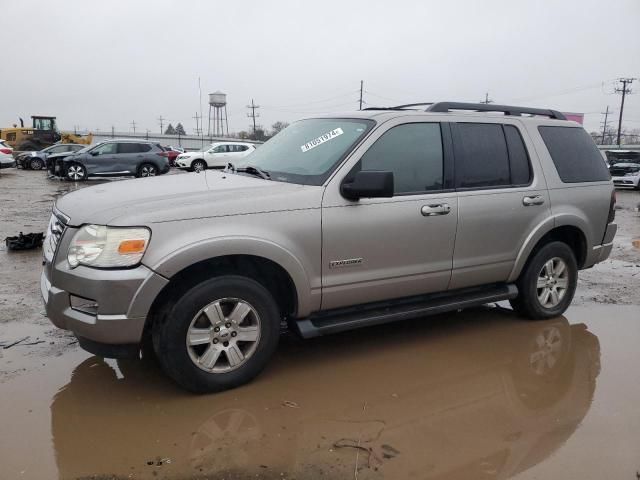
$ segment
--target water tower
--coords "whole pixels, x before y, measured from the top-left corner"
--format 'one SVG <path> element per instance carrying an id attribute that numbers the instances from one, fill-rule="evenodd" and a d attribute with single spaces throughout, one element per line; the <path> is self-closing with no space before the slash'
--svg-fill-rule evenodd
<path id="1" fill-rule="evenodd" d="M 226 135 L 228 135 L 228 124 L 226 104 L 227 104 L 226 98 L 226 94 L 219 91 L 209 94 L 209 107 L 208 130 L 208 136 L 212 136 L 221 137 L 225 136 L 225 126 L 226 128 Z"/>

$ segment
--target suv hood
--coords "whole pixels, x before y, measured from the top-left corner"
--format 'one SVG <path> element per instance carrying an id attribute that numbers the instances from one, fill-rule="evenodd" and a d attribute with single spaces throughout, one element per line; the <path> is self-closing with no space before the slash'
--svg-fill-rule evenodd
<path id="1" fill-rule="evenodd" d="M 322 195 L 322 187 L 300 185 L 266 180 L 243 175 L 213 171 L 204 173 L 192 173 L 112 182 L 81 189 L 63 196 L 55 203 L 58 209 L 70 218 L 69 225 L 76 226 L 88 223 L 118 226 L 144 226 L 152 223 L 222 216 L 263 213 L 293 209 L 319 208 Z"/>

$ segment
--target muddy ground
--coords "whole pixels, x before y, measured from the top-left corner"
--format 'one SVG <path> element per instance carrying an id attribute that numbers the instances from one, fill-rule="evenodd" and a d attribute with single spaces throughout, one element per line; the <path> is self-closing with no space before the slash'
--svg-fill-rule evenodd
<path id="1" fill-rule="evenodd" d="M 581 274 L 575 302 L 564 317 L 544 322 L 523 322 L 503 307 L 489 307 L 304 341 L 285 333 L 273 362 L 257 380 L 241 388 L 217 395 L 193 396 L 178 389 L 150 362 L 102 360 L 81 350 L 72 335 L 51 327 L 43 312 L 39 291 L 40 251 L 12 253 L 0 245 L 0 479 L 139 479 L 360 478 L 364 479 L 605 478 L 635 479 L 640 467 L 640 348 L 640 250 L 631 241 L 640 238 L 640 216 L 634 209 L 640 200 L 638 192 L 618 192 L 618 234 L 611 259 Z M 45 229 L 53 199 L 69 190 L 97 183 L 75 184 L 46 179 L 44 173 L 11 169 L 0 172 L 0 237 Z"/>

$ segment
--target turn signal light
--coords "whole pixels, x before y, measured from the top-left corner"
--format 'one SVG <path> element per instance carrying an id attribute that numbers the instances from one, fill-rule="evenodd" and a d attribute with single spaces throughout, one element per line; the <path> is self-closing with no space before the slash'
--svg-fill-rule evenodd
<path id="1" fill-rule="evenodd" d="M 134 240 L 125 240 L 120 243 L 118 247 L 118 254 L 131 254 L 142 253 L 145 249 L 146 241 L 141 239 L 136 239 Z"/>

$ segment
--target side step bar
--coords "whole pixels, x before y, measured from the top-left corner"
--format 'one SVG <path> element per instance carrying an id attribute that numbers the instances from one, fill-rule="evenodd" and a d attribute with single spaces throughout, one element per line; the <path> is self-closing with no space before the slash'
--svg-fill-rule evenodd
<path id="1" fill-rule="evenodd" d="M 293 326 L 303 338 L 310 338 L 373 325 L 381 324 L 456 310 L 514 298 L 518 295 L 517 287 L 512 284 L 501 284 L 487 287 L 466 289 L 405 299 L 400 299 L 393 302 L 382 302 L 338 309 L 314 314 L 307 318 L 301 320 L 293 321 Z"/>

